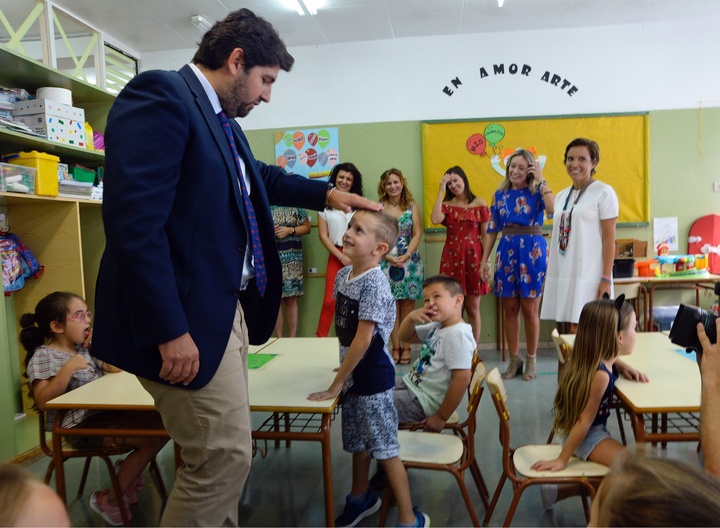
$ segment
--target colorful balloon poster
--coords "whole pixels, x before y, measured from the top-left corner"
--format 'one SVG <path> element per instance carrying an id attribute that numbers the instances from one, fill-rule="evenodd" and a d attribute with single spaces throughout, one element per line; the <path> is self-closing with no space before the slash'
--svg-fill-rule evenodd
<path id="1" fill-rule="evenodd" d="M 339 162 L 339 148 L 338 129 L 333 127 L 328 128 L 291 130 L 274 133 L 276 164 L 287 171 L 310 178 L 328 178 L 333 167 Z"/>

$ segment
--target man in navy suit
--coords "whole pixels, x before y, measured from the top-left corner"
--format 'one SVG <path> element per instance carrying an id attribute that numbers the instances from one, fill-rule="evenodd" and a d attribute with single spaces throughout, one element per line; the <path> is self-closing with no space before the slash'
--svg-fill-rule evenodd
<path id="1" fill-rule="evenodd" d="M 256 160 L 235 117 L 243 117 L 262 102 L 268 102 L 280 70 L 289 71 L 294 61 L 272 25 L 243 8 L 228 15 L 204 35 L 192 62 L 176 72 L 148 71 L 136 76 L 119 95 L 107 119 L 103 217 L 107 243 L 97 281 L 93 355 L 137 375 L 154 400 L 169 434 L 182 448 L 183 463 L 161 520 L 163 525 L 221 526 L 238 524 L 238 501 L 252 461 L 251 428 L 247 389 L 247 343 L 262 344 L 272 333 L 280 302 L 282 279 L 269 204 L 322 210 L 327 204 L 335 208 L 380 208 L 373 202 L 291 174 Z M 221 125 L 221 110 L 230 120 Z"/>

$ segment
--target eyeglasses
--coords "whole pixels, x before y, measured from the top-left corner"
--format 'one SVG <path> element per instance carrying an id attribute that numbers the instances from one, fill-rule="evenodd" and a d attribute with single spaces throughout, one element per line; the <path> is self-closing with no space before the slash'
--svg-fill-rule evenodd
<path id="1" fill-rule="evenodd" d="M 85 321 L 89 322 L 92 321 L 92 316 L 93 316 L 92 312 L 88 311 L 79 311 L 75 313 L 70 315 L 66 315 L 66 319 L 72 319 L 80 321 Z"/>

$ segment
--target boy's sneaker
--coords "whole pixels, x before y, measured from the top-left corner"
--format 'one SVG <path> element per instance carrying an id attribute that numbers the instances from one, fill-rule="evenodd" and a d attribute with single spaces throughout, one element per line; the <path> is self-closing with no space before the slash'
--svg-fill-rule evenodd
<path id="1" fill-rule="evenodd" d="M 415 527 L 430 527 L 430 519 L 427 514 L 420 511 L 416 508 L 414 508 L 413 511 L 415 515 Z"/>
<path id="2" fill-rule="evenodd" d="M 558 489 L 557 485 L 546 484 L 541 486 L 540 490 L 542 506 L 544 510 L 550 510 L 557 501 Z"/>
<path id="3" fill-rule="evenodd" d="M 107 502 L 107 492 L 101 491 L 96 491 L 91 494 L 89 501 L 89 505 L 92 510 L 102 517 L 105 522 L 113 526 L 119 526 L 123 525 L 123 520 L 119 505 L 113 506 Z M 128 520 L 132 518 L 131 512 L 127 510 Z"/>
<path id="4" fill-rule="evenodd" d="M 346 499 L 346 503 L 342 514 L 335 519 L 335 526 L 353 527 L 362 519 L 371 515 L 377 511 L 380 507 L 382 502 L 380 498 L 368 491 L 360 502 L 352 502 L 351 495 L 347 495 Z"/>

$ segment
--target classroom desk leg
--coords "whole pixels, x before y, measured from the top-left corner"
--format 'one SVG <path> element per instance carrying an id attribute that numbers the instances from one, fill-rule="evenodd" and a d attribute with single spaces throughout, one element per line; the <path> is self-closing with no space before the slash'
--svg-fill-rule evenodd
<path id="1" fill-rule="evenodd" d="M 326 526 L 330 527 L 334 526 L 334 504 L 333 489 L 332 466 L 332 455 L 330 437 L 331 414 L 324 414 L 322 418 L 321 428 L 321 439 L 323 466 L 323 479 L 325 502 L 325 506 Z"/>

